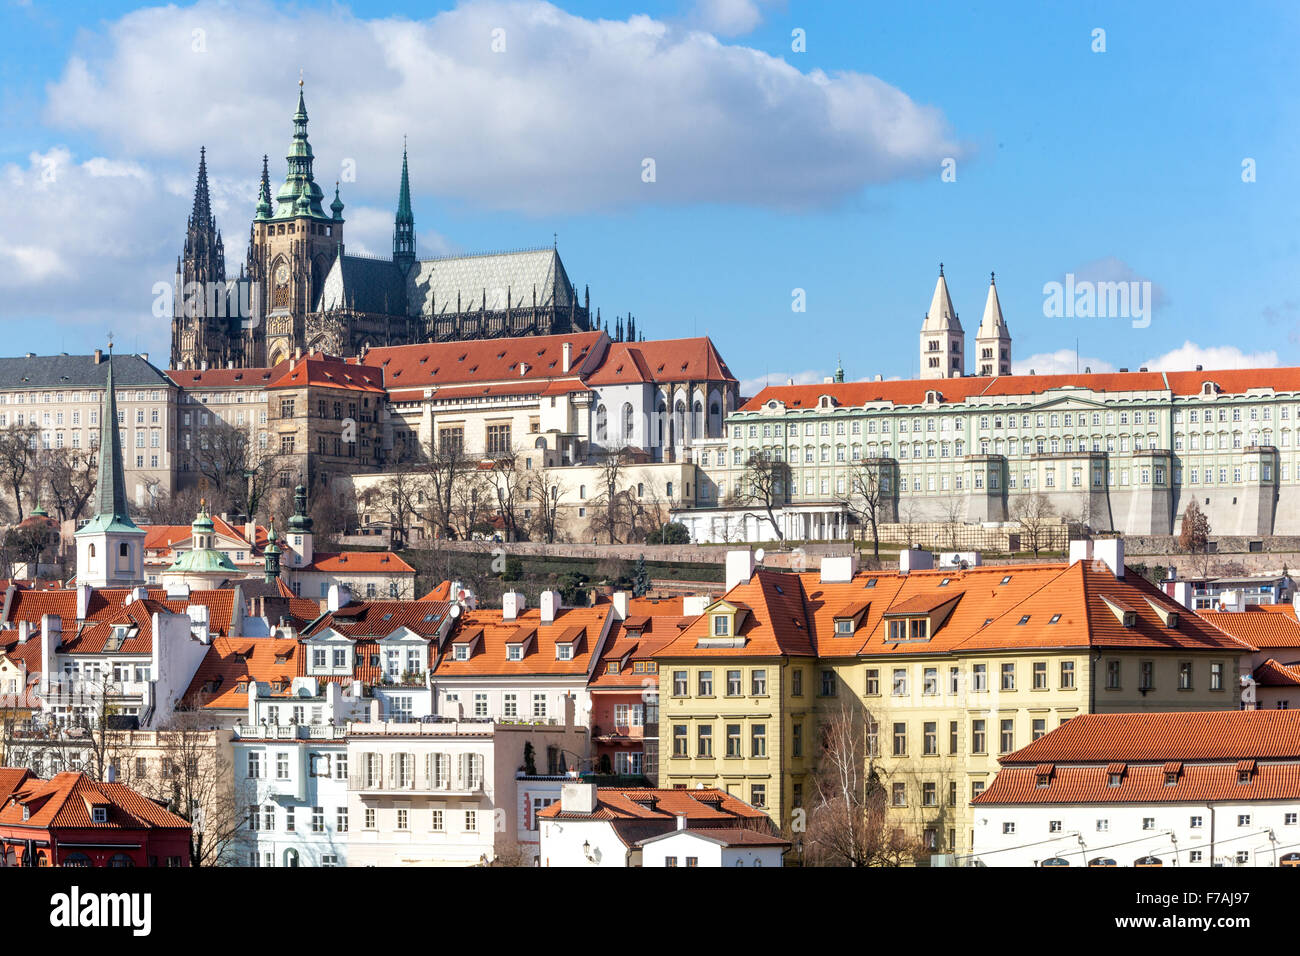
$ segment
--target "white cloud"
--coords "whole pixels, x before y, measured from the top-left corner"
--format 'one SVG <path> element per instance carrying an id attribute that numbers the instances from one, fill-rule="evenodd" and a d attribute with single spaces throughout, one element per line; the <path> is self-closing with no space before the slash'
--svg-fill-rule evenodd
<path id="1" fill-rule="evenodd" d="M 692 21 L 720 36 L 737 36 L 749 33 L 760 25 L 763 19 L 763 8 L 774 4 L 774 0 L 696 0 L 692 12 Z"/>
<path id="2" fill-rule="evenodd" d="M 1041 375 L 1082 373 L 1086 367 L 1094 373 L 1113 372 L 1116 367 L 1102 359 L 1079 356 L 1076 361 L 1076 351 L 1069 349 L 1061 349 L 1053 352 L 1040 353 L 1013 360 L 1012 372 L 1016 375 L 1026 375 L 1032 372 Z"/>
<path id="3" fill-rule="evenodd" d="M 941 157 L 964 155 L 941 112 L 867 73 L 806 72 L 756 49 L 721 43 L 711 35 L 638 15 L 623 21 L 584 19 L 537 0 L 472 0 L 426 20 L 363 19 L 338 6 L 322 11 L 204 0 L 188 8 L 169 6 L 135 11 L 82 38 L 59 80 L 48 87 L 47 117 L 55 125 L 96 134 L 130 157 L 190 161 L 200 143 L 209 144 L 209 165 L 254 178 L 262 152 L 281 157 L 290 135 L 297 65 L 307 64 L 306 95 L 319 182 L 333 182 L 346 159 L 355 161 L 357 182 L 344 178 L 343 201 L 388 199 L 397 186 L 402 135 L 409 136 L 415 187 L 492 207 L 539 214 L 645 203 L 720 202 L 796 209 L 835 203 L 870 185 L 934 172 Z M 709 5 L 739 28 L 752 2 Z M 250 37 L 276 37 L 273 61 Z M 644 159 L 655 161 L 655 182 L 643 182 Z M 275 160 L 272 180 L 283 176 L 283 159 Z M 506 48 L 493 53 L 494 37 Z"/>
<path id="4" fill-rule="evenodd" d="M 1205 369 L 1224 369 L 1276 367 L 1280 362 L 1276 351 L 1245 352 L 1236 346 L 1201 346 L 1186 340 L 1182 346 L 1148 360 L 1141 364 L 1153 371 L 1169 371 L 1192 370 L 1199 364 Z"/>
<path id="5" fill-rule="evenodd" d="M 823 382 L 829 373 L 815 370 L 807 370 L 795 373 L 775 372 L 759 377 L 742 380 L 740 384 L 740 395 L 751 397 L 758 394 L 764 387 L 792 384 L 813 384 Z"/>

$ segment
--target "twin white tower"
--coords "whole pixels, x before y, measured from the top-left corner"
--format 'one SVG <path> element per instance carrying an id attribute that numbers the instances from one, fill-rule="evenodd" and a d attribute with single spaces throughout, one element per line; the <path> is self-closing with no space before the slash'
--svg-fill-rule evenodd
<path id="1" fill-rule="evenodd" d="M 920 379 L 961 378 L 966 375 L 965 348 L 965 334 L 950 297 L 941 263 L 939 275 L 930 306 L 924 320 L 920 336 Z M 1011 374 L 1011 336 L 1004 320 L 992 273 L 982 320 L 976 338 L 977 360 L 974 375 L 985 377 Z"/>

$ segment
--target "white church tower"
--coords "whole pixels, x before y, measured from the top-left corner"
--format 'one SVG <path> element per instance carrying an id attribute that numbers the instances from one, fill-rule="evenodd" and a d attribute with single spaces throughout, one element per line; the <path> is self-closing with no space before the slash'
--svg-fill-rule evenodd
<path id="1" fill-rule="evenodd" d="M 143 564 L 145 532 L 133 523 L 128 513 L 122 455 L 119 433 L 110 344 L 106 384 L 100 410 L 100 434 L 97 483 L 95 496 L 96 514 L 74 534 L 77 552 L 77 582 L 95 587 L 130 587 L 145 584 Z"/>
<path id="2" fill-rule="evenodd" d="M 977 374 L 983 377 L 1011 375 L 1011 337 L 1003 316 L 995 284 L 995 275 L 991 273 L 989 289 L 982 320 L 976 336 Z"/>
<path id="3" fill-rule="evenodd" d="M 926 315 L 920 337 L 920 378 L 927 379 L 963 377 L 965 371 L 964 358 L 964 333 L 956 311 L 953 307 L 944 276 L 942 263 L 940 263 L 939 275 L 929 310 Z"/>

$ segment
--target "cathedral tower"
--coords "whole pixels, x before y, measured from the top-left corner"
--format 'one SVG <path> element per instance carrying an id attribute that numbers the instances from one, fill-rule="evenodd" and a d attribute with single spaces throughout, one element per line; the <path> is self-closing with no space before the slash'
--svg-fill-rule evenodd
<path id="1" fill-rule="evenodd" d="M 307 134 L 308 118 L 300 79 L 299 103 L 293 118 L 294 130 L 288 154 L 286 178 L 275 196 L 275 209 L 271 209 L 268 178 L 264 170 L 263 183 L 251 232 L 249 273 L 258 282 L 256 296 L 261 306 L 258 314 L 265 316 L 264 329 L 253 330 L 252 343 L 255 354 L 247 356 L 247 365 L 271 365 L 293 356 L 298 348 L 306 349 L 308 343 L 307 314 L 315 310 L 327 274 L 336 256 L 342 252 L 343 234 L 342 203 L 336 198 L 329 214 L 322 206 L 324 194 L 314 178 L 312 149 Z"/>
<path id="2" fill-rule="evenodd" d="M 192 212 L 189 217 L 183 252 L 177 261 L 173 306 L 171 368 L 198 368 L 205 364 L 222 366 L 230 356 L 229 290 L 227 289 L 223 240 L 212 215 L 205 148 L 201 148 Z"/>
<path id="3" fill-rule="evenodd" d="M 919 378 L 926 379 L 963 377 L 964 373 L 964 332 L 950 298 L 941 262 L 939 269 L 939 274 L 929 310 L 926 314 L 920 336 L 920 355 Z"/>
<path id="4" fill-rule="evenodd" d="M 1011 337 L 1003 316 L 995 284 L 995 276 L 991 273 L 989 288 L 982 320 L 976 336 L 977 367 L 979 376 L 1011 375 Z"/>
<path id="5" fill-rule="evenodd" d="M 396 215 L 393 242 L 393 259 L 398 268 L 405 274 L 415 262 L 416 254 L 416 244 L 413 215 L 411 204 L 408 169 L 407 152 L 404 144 L 398 207 Z"/>

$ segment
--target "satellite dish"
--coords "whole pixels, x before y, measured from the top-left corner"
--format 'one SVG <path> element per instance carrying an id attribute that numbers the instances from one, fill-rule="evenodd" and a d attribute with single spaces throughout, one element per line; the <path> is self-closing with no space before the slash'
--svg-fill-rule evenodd
<path id="1" fill-rule="evenodd" d="M 452 619 L 458 618 L 461 614 L 461 609 L 460 605 L 453 604 L 449 610 L 449 614 Z"/>
<path id="2" fill-rule="evenodd" d="M 765 554 L 764 549 L 760 548 L 754 552 L 754 557 L 756 562 L 760 563 L 764 560 Z"/>

